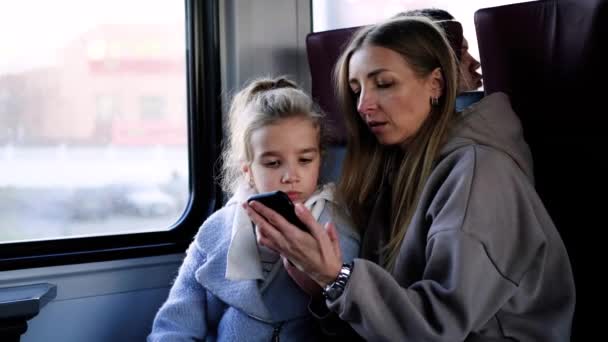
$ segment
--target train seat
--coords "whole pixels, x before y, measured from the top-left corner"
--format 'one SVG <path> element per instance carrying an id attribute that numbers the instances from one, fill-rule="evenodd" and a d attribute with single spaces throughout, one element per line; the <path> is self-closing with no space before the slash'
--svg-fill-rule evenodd
<path id="1" fill-rule="evenodd" d="M 577 300 L 572 339 L 595 330 L 599 336 L 603 331 L 598 321 L 591 313 L 591 307 L 605 291 L 597 281 L 597 273 L 598 251 L 604 249 L 593 236 L 606 227 L 606 219 L 600 214 L 605 212 L 608 168 L 605 156 L 605 125 L 601 124 L 606 111 L 605 96 L 607 75 L 605 63 L 608 59 L 601 47 L 608 35 L 608 0 L 541 0 L 477 10 L 475 19 L 486 94 L 501 91 L 509 94 L 514 109 L 521 119 L 525 137 L 533 153 L 536 188 L 564 241 L 572 264 L 577 292 Z"/>
<path id="2" fill-rule="evenodd" d="M 340 175 L 342 161 L 345 155 L 346 137 L 346 129 L 336 99 L 333 78 L 334 67 L 341 53 L 352 35 L 359 27 L 348 28 L 311 33 L 306 36 L 306 45 L 311 77 L 311 95 L 326 114 L 325 122 L 329 137 L 329 143 L 323 161 L 321 172 L 322 181 L 336 181 Z"/>

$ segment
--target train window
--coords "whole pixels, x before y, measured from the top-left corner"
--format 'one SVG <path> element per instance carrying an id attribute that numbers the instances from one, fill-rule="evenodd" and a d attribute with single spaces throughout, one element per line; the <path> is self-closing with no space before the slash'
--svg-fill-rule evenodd
<path id="1" fill-rule="evenodd" d="M 476 0 L 466 1 L 438 0 L 385 0 L 380 2 L 373 0 L 313 0 L 313 31 L 316 32 L 347 27 L 366 25 L 391 17 L 398 13 L 412 9 L 435 8 L 446 10 L 456 18 L 463 25 L 463 32 L 469 43 L 469 52 L 479 61 L 479 56 L 474 23 L 474 13 L 477 9 L 529 1 L 497 0 Z"/>
<path id="2" fill-rule="evenodd" d="M 30 2 L 0 2 L 0 111 L 0 243 L 168 230 L 180 218 L 189 200 L 188 115 L 185 1 L 116 0 L 98 1 L 55 0 L 35 2 L 35 10 Z"/>

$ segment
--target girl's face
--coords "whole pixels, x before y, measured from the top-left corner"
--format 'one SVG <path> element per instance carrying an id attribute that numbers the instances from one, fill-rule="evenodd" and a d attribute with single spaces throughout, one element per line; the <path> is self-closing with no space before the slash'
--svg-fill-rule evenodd
<path id="1" fill-rule="evenodd" d="M 357 96 L 357 109 L 362 119 L 381 144 L 386 145 L 402 145 L 407 143 L 415 134 L 429 115 L 431 108 L 430 99 L 441 95 L 442 76 L 439 67 L 424 78 L 417 76 L 406 60 L 398 53 L 390 49 L 373 45 L 361 47 L 353 53 L 349 62 L 349 84 L 352 91 Z"/>
<path id="2" fill-rule="evenodd" d="M 246 177 L 258 193 L 280 190 L 286 193 L 294 203 L 306 201 L 316 189 L 318 180 L 320 164 L 320 135 L 319 130 L 310 119 L 302 116 L 298 116 L 290 118 L 281 119 L 276 123 L 262 127 L 254 131 L 251 136 L 250 146 L 253 158 L 250 163 L 243 166 Z"/>

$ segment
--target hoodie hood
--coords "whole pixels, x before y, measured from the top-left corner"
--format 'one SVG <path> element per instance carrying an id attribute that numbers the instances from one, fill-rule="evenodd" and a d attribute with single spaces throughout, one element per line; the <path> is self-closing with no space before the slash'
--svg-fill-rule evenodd
<path id="1" fill-rule="evenodd" d="M 498 92 L 484 97 L 479 101 L 471 105 L 458 114 L 460 117 L 453 128 L 448 141 L 440 153 L 441 159 L 456 149 L 469 145 L 477 144 L 491 147 L 504 153 L 511 157 L 529 179 L 534 183 L 532 155 L 528 145 L 524 139 L 521 123 L 511 106 L 508 96 L 504 93 Z"/>

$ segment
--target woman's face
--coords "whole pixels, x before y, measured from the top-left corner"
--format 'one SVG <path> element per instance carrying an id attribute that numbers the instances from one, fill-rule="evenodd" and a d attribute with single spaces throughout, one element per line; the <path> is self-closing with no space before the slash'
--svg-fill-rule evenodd
<path id="1" fill-rule="evenodd" d="M 381 144 L 386 145 L 406 145 L 419 129 L 431 111 L 431 104 L 430 99 L 441 96 L 442 77 L 439 67 L 423 79 L 418 77 L 408 63 L 399 53 L 387 48 L 376 46 L 363 46 L 352 54 L 349 64 L 349 85 L 357 99 L 357 109 L 362 119 Z"/>

